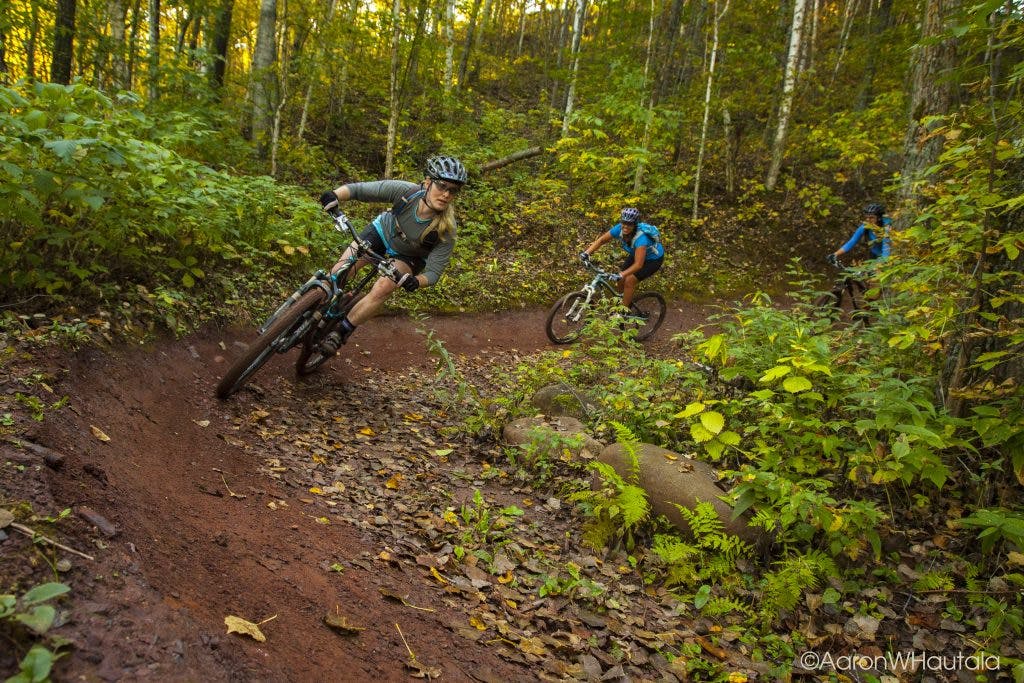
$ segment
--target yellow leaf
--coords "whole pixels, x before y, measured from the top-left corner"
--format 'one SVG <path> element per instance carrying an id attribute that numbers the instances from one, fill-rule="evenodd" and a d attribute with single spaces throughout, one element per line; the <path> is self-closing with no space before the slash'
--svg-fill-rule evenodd
<path id="1" fill-rule="evenodd" d="M 328 614 L 323 617 L 324 624 L 340 632 L 345 635 L 356 635 L 361 631 L 366 630 L 365 627 L 356 626 L 350 622 L 346 616 L 339 614 Z"/>
<path id="2" fill-rule="evenodd" d="M 512 582 L 515 578 L 511 570 L 509 570 L 503 575 L 498 577 L 499 583 L 504 584 L 508 584 Z"/>
<path id="3" fill-rule="evenodd" d="M 458 525 L 458 517 L 454 511 L 450 510 L 446 510 L 442 516 L 445 522 L 450 523 L 448 524 Z"/>
<path id="4" fill-rule="evenodd" d="M 394 474 L 385 484 L 386 488 L 393 490 L 399 488 L 400 483 L 402 479 L 402 474 Z"/>
<path id="5" fill-rule="evenodd" d="M 103 442 L 108 442 L 111 440 L 109 436 L 105 434 L 102 430 L 95 426 L 90 425 L 90 429 L 95 438 Z"/>
<path id="6" fill-rule="evenodd" d="M 729 674 L 728 683 L 747 683 L 748 677 L 744 674 L 740 672 L 733 672 Z"/>
<path id="7" fill-rule="evenodd" d="M 487 626 L 476 616 L 472 616 L 469 620 L 469 623 L 478 630 L 482 631 L 486 630 Z"/>
<path id="8" fill-rule="evenodd" d="M 435 567 L 431 567 L 430 572 L 439 583 L 444 584 L 449 583 L 438 571 Z"/>
<path id="9" fill-rule="evenodd" d="M 374 436 L 375 434 L 374 430 L 373 429 L 369 427 L 365 427 L 365 428 L 359 430 L 359 433 L 364 435 L 367 436 Z"/>
<path id="10" fill-rule="evenodd" d="M 505 605 L 509 607 L 511 609 L 517 609 L 518 605 L 516 601 L 509 599 L 505 599 L 504 601 Z"/>
<path id="11" fill-rule="evenodd" d="M 262 633 L 257 624 L 248 621 L 236 616 L 227 616 L 224 620 L 227 627 L 227 634 L 236 633 L 248 635 L 259 642 L 265 642 L 266 638 Z"/>
<path id="12" fill-rule="evenodd" d="M 519 643 L 519 648 L 523 653 L 538 655 L 546 655 L 546 649 L 542 641 L 538 638 L 523 638 Z"/>
<path id="13" fill-rule="evenodd" d="M 320 465 L 327 465 L 327 460 L 325 456 L 315 454 L 311 457 L 314 463 Z"/>
<path id="14" fill-rule="evenodd" d="M 323 495 L 323 490 L 319 487 L 311 487 L 308 492 L 318 495 Z"/>
<path id="15" fill-rule="evenodd" d="M 324 525 L 328 525 L 330 524 L 330 520 L 326 517 L 319 517 L 315 520 L 319 523 Z"/>
<path id="16" fill-rule="evenodd" d="M 287 255 L 293 255 L 295 252 L 295 248 L 292 246 L 287 244 L 282 246 L 282 251 Z"/>
<path id="17" fill-rule="evenodd" d="M 1009 563 L 1015 565 L 1020 566 L 1024 566 L 1024 554 L 1014 551 L 1010 551 L 1007 556 Z"/>
<path id="18" fill-rule="evenodd" d="M 424 416 L 422 414 L 414 413 L 406 413 L 403 417 L 408 420 L 413 420 L 418 421 L 423 420 Z"/>

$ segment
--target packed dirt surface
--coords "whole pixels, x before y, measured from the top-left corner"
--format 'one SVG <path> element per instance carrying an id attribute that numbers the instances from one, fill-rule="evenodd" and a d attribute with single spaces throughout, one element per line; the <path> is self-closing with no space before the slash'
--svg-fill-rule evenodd
<path id="1" fill-rule="evenodd" d="M 516 505 L 539 532 L 531 542 L 552 555 L 577 542 L 570 505 L 494 474 L 499 443 L 446 430 L 444 402 L 432 386 L 436 359 L 427 354 L 424 331 L 432 330 L 453 358 L 510 365 L 549 345 L 543 333 L 543 310 L 416 320 L 405 317 L 380 318 L 362 327 L 334 361 L 306 380 L 297 380 L 287 358 L 274 359 L 235 397 L 223 402 L 213 398 L 213 387 L 253 330 L 215 329 L 138 348 L 90 349 L 67 357 L 52 349 L 43 357 L 18 353 L 0 390 L 37 396 L 45 407 L 40 422 L 20 413 L 8 416 L 0 451 L 3 503 L 32 505 L 18 520 L 65 546 L 33 541 L 10 526 L 0 532 L 0 593 L 47 581 L 64 581 L 72 590 L 60 604 L 55 633 L 71 641 L 54 670 L 55 680 L 262 681 L 368 681 L 434 678 L 451 681 L 509 681 L 626 675 L 621 657 L 612 659 L 606 619 L 558 615 L 561 604 L 503 579 L 527 572 L 513 557 L 493 557 L 489 574 L 459 555 L 439 530 L 473 505 L 476 491 L 500 506 Z M 666 353 L 672 333 L 702 324 L 711 309 L 677 303 L 649 348 Z M 678 615 L 646 604 L 646 620 L 623 621 L 648 633 L 680 627 Z M 558 649 L 529 631 L 539 609 L 573 647 Z M 23 643 L 0 645 L 0 676 L 14 674 Z M 229 615 L 257 624 L 266 641 L 225 631 Z M 630 664 L 667 672 L 667 665 L 638 655 Z M 46 522 L 69 507 L 72 515 Z M 30 380 L 27 367 L 45 371 Z"/>

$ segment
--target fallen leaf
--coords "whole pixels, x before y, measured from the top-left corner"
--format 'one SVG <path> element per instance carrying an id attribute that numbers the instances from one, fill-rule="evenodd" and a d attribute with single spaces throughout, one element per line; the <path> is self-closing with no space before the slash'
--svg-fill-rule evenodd
<path id="1" fill-rule="evenodd" d="M 194 423 L 201 427 L 206 427 L 210 425 L 210 420 L 209 420 L 203 419 L 205 420 L 193 420 Z"/>
<path id="2" fill-rule="evenodd" d="M 108 442 L 112 439 L 107 435 L 100 429 L 96 426 L 90 425 L 90 429 L 95 438 L 103 442 Z"/>
<path id="3" fill-rule="evenodd" d="M 237 633 L 247 635 L 260 642 L 265 642 L 266 638 L 256 624 L 236 616 L 228 616 L 223 620 L 227 626 L 227 633 Z"/>
<path id="4" fill-rule="evenodd" d="M 540 656 L 545 655 L 547 651 L 542 641 L 538 638 L 523 638 L 519 643 L 519 649 L 526 654 L 531 654 Z"/>
<path id="5" fill-rule="evenodd" d="M 361 631 L 366 630 L 365 627 L 357 626 L 351 623 L 345 615 L 336 613 L 334 614 L 329 613 L 323 616 L 324 623 L 328 626 L 344 635 L 357 635 Z"/>
<path id="6" fill-rule="evenodd" d="M 366 436 L 374 436 L 375 434 L 374 430 L 373 429 L 369 427 L 365 427 L 365 428 L 359 430 L 359 433 Z"/>
<path id="7" fill-rule="evenodd" d="M 406 662 L 406 667 L 411 670 L 410 676 L 414 678 L 424 678 L 430 680 L 439 678 L 442 674 L 442 669 L 438 667 L 432 667 L 421 664 L 414 657 Z"/>
<path id="8" fill-rule="evenodd" d="M 13 513 L 8 510 L 4 509 L 0 509 L 0 529 L 6 528 L 8 526 L 14 521 L 15 517 Z"/>
<path id="9" fill-rule="evenodd" d="M 713 656 L 723 660 L 727 658 L 727 652 L 722 648 L 714 644 L 708 639 L 698 635 L 696 639 L 699 645 L 707 652 Z"/>

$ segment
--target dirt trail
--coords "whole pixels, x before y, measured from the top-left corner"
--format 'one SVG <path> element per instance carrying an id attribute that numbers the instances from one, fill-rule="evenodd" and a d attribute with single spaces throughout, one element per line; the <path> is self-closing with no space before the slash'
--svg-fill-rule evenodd
<path id="1" fill-rule="evenodd" d="M 49 360 L 57 377 L 53 395 L 70 397 L 68 408 L 49 413 L 43 423 L 20 422 L 21 435 L 66 457 L 59 469 L 41 467 L 38 457 L 0 441 L 0 460 L 28 464 L 27 474 L 5 466 L 1 482 L 9 500 L 30 500 L 38 513 L 55 514 L 67 506 L 79 513 L 58 526 L 65 541 L 96 557 L 95 562 L 75 558 L 62 579 L 73 587 L 71 610 L 59 632 L 75 644 L 57 667 L 59 680 L 305 681 L 406 680 L 419 666 L 443 668 L 443 680 L 537 680 L 529 661 L 499 656 L 495 648 L 460 636 L 466 604 L 425 580 L 413 561 L 381 561 L 381 542 L 366 519 L 402 515 L 402 498 L 380 488 L 381 503 L 350 524 L 337 517 L 308 491 L 311 485 L 288 471 L 288 424 L 310 415 L 324 415 L 325 440 L 345 442 L 347 431 L 331 432 L 331 402 L 339 400 L 348 412 L 332 416 L 347 427 L 366 421 L 381 432 L 400 420 L 404 407 L 383 387 L 415 377 L 428 378 L 434 363 L 417 328 L 432 328 L 452 355 L 494 356 L 504 363 L 549 345 L 542 330 L 544 311 L 525 311 L 438 318 L 421 323 L 403 317 L 381 318 L 362 327 L 336 360 L 305 381 L 295 380 L 287 358 L 275 359 L 234 400 L 218 402 L 212 388 L 250 330 L 208 330 L 184 339 L 113 352 L 86 350 L 66 362 L 56 355 Z M 653 344 L 665 348 L 672 333 L 704 322 L 709 308 L 675 304 Z M 12 536 L 0 541 L 0 573 L 23 575 L 26 539 Z M 225 633 L 224 618 L 230 614 L 260 623 L 268 638 L 264 643 Z M 335 633 L 321 622 L 328 612 L 343 615 L 366 629 L 356 637 Z M 110 537 L 81 518 L 87 507 L 117 527 Z M 371 453 L 368 457 L 387 464 L 389 453 Z M 0 657 L 0 673 L 12 663 Z M 396 533 L 393 545 L 407 542 Z"/>

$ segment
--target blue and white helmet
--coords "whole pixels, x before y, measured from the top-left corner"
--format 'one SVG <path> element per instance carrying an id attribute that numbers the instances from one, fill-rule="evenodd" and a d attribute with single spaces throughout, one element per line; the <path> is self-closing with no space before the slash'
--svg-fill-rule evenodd
<path id="1" fill-rule="evenodd" d="M 454 157 L 442 155 L 437 155 L 429 158 L 426 164 L 426 174 L 428 178 L 448 181 L 463 184 L 467 183 L 468 175 L 466 169 L 460 161 Z"/>
<path id="2" fill-rule="evenodd" d="M 631 207 L 628 207 L 621 210 L 621 222 L 635 224 L 639 221 L 640 213 L 639 209 Z"/>

